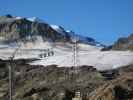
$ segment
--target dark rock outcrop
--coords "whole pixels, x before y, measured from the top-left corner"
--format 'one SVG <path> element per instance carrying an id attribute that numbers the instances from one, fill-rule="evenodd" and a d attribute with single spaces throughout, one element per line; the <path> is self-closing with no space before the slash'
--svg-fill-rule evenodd
<path id="1" fill-rule="evenodd" d="M 133 51 L 133 34 L 131 34 L 127 37 L 122 37 L 117 40 L 113 45 L 106 46 L 100 50 L 103 51 L 116 50 L 124 51 L 127 50 Z"/>
<path id="2" fill-rule="evenodd" d="M 70 37 L 66 34 L 64 37 L 64 34 L 59 33 L 54 30 L 46 23 L 33 22 L 26 19 L 27 18 L 16 19 L 10 15 L 8 15 L 0 17 L 0 37 L 3 37 L 7 42 L 16 41 L 20 41 L 18 40 L 24 41 L 28 40 L 30 41 L 34 41 L 36 40 L 36 36 L 41 36 L 44 41 L 49 41 L 47 40 L 54 41 L 70 41 Z"/>
<path id="3" fill-rule="evenodd" d="M 127 37 L 119 38 L 112 47 L 113 50 L 133 50 L 133 34 L 132 34 Z"/>

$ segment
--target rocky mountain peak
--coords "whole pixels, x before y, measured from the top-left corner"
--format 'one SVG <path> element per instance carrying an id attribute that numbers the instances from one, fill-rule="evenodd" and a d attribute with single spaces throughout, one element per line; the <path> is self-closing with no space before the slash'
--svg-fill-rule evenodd
<path id="1" fill-rule="evenodd" d="M 116 50 L 133 50 L 133 34 L 132 34 L 127 37 L 122 37 L 117 40 L 113 46 L 113 49 Z"/>
<path id="2" fill-rule="evenodd" d="M 37 36 L 41 36 L 44 42 L 45 41 L 50 41 L 48 40 L 55 42 L 71 42 L 73 37 L 75 37 L 79 38 L 79 42 L 91 45 L 93 45 L 97 46 L 98 43 L 98 45 L 100 44 L 93 39 L 94 38 L 87 37 L 80 35 L 76 34 L 72 31 L 68 31 L 63 28 L 62 26 L 56 25 L 51 25 L 40 19 L 36 17 L 33 17 L 29 18 L 17 16 L 13 16 L 9 14 L 8 15 L 2 16 L 0 18 L 0 41 L 9 41 L 7 42 L 16 41 L 21 41 L 19 40 L 28 41 L 35 41 L 35 37 Z"/>

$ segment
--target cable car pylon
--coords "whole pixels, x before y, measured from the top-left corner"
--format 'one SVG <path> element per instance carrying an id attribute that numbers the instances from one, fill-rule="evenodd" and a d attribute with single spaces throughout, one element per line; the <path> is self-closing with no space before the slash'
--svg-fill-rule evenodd
<path id="1" fill-rule="evenodd" d="M 78 86 L 78 83 L 76 79 L 77 79 L 79 75 L 79 71 L 78 60 L 78 43 L 79 39 L 76 37 L 75 36 L 72 40 L 73 44 L 73 60 L 74 70 L 74 74 L 73 72 L 74 79 L 72 78 L 74 82 L 75 80 L 74 84 L 75 83 L 74 85 L 76 85 L 75 96 L 75 97 L 71 99 L 73 100 L 82 100 L 81 92 Z"/>
<path id="2" fill-rule="evenodd" d="M 9 74 L 8 78 L 9 76 L 9 100 L 13 100 L 13 87 L 14 89 L 13 81 L 13 77 L 14 73 L 13 75 L 14 71 L 14 58 L 19 49 L 20 49 L 21 45 L 19 45 L 18 48 L 15 49 L 15 50 L 9 58 L 9 63 L 7 64 L 9 72 L 8 76 Z"/>

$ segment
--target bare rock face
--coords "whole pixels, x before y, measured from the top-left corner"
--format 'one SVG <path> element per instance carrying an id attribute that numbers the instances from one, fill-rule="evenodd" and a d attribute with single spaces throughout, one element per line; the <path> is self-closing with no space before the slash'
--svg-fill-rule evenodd
<path id="1" fill-rule="evenodd" d="M 68 35 L 66 33 L 65 37 L 64 34 L 61 34 L 52 29 L 47 23 L 40 23 L 35 21 L 35 22 L 30 21 L 25 18 L 16 19 L 16 17 L 12 17 L 11 15 L 7 15 L 5 16 L 1 16 L 0 19 L 0 37 L 4 40 L 8 41 L 9 42 L 19 40 L 27 41 L 25 40 L 35 41 L 35 37 L 37 36 L 41 36 L 44 41 L 48 40 L 55 41 L 69 41 L 70 39 Z"/>
<path id="2" fill-rule="evenodd" d="M 78 38 L 78 42 L 88 44 L 88 45 L 99 46 L 103 47 L 104 45 L 99 42 L 95 41 L 96 40 L 90 37 L 86 37 L 81 35 L 76 34 L 72 31 L 68 31 L 66 30 L 61 26 L 55 25 L 51 25 L 35 17 L 31 18 L 21 17 L 16 16 L 12 16 L 8 14 L 9 15 L 4 16 L 0 16 L 0 43 L 4 42 L 5 43 L 10 44 L 8 43 L 16 42 L 20 41 L 26 43 L 24 42 L 31 41 L 29 42 L 34 42 L 38 40 L 38 37 L 41 37 L 44 42 L 46 41 L 53 42 L 70 42 L 71 44 L 73 38 Z"/>
<path id="3" fill-rule="evenodd" d="M 122 37 L 117 40 L 114 44 L 109 46 L 105 46 L 105 47 L 101 49 L 101 51 L 105 51 L 114 50 L 122 50 L 123 51 L 128 50 L 133 51 L 133 34 L 131 34 L 127 37 Z"/>
<path id="4" fill-rule="evenodd" d="M 131 35 L 127 37 L 119 38 L 115 43 L 112 48 L 114 50 L 133 50 L 133 34 L 131 34 Z"/>

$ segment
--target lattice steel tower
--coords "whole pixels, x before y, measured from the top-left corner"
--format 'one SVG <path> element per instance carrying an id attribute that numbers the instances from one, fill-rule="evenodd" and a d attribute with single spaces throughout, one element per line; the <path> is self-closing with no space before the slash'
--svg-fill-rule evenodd
<path id="1" fill-rule="evenodd" d="M 72 40 L 73 46 L 72 47 L 73 53 L 72 58 L 73 56 L 73 66 L 76 73 L 77 73 L 78 69 L 78 62 L 79 64 L 78 55 L 78 43 L 79 39 L 76 37 L 75 36 Z"/>

